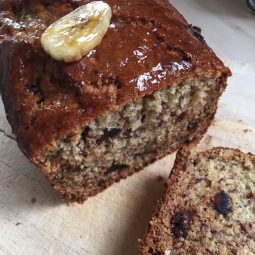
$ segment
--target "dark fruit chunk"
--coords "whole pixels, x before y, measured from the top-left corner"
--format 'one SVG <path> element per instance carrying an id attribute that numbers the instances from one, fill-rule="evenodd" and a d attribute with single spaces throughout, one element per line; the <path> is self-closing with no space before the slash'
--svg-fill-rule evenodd
<path id="1" fill-rule="evenodd" d="M 97 141 L 98 145 L 99 144 L 104 141 L 109 140 L 107 139 L 113 138 L 119 135 L 120 135 L 121 131 L 122 130 L 118 128 L 114 128 L 112 129 L 108 129 L 110 130 L 106 129 L 105 128 L 104 133 Z"/>
<path id="2" fill-rule="evenodd" d="M 39 93 L 40 91 L 40 89 L 38 85 L 32 84 L 27 84 L 26 86 L 26 90 L 31 93 L 35 95 Z"/>
<path id="3" fill-rule="evenodd" d="M 84 128 L 84 129 L 82 133 L 82 139 L 85 141 L 86 140 L 89 133 L 90 129 L 91 128 L 88 127 Z"/>
<path id="4" fill-rule="evenodd" d="M 251 192 L 247 195 L 247 199 L 252 199 L 254 196 L 255 195 Z"/>
<path id="5" fill-rule="evenodd" d="M 160 253 L 158 252 L 155 253 L 155 251 L 154 253 L 152 248 L 150 248 L 149 251 L 148 255 L 160 255 Z"/>
<path id="6" fill-rule="evenodd" d="M 131 137 L 132 129 L 127 129 L 123 134 L 124 137 L 130 138 Z"/>
<path id="7" fill-rule="evenodd" d="M 224 191 L 220 191 L 215 195 L 213 203 L 214 203 L 214 207 L 216 211 L 225 216 L 227 216 L 227 214 L 231 212 L 232 208 L 232 203 L 231 199 L 228 194 Z"/>
<path id="8" fill-rule="evenodd" d="M 40 97 L 37 101 L 36 103 L 39 105 L 43 103 L 45 100 L 45 98 L 44 97 Z"/>
<path id="9" fill-rule="evenodd" d="M 74 167 L 70 166 L 70 168 L 68 170 L 69 173 L 78 173 L 82 172 L 82 171 L 81 167 L 78 166 Z"/>
<path id="10" fill-rule="evenodd" d="M 223 81 L 224 83 L 224 78 L 222 77 L 220 77 L 216 79 L 216 85 L 219 85 L 217 86 L 222 85 Z"/>
<path id="11" fill-rule="evenodd" d="M 188 127 L 188 131 L 193 131 L 197 130 L 198 126 L 198 121 L 193 121 L 189 123 Z"/>
<path id="12" fill-rule="evenodd" d="M 106 181 L 103 179 L 101 179 L 97 181 L 97 185 L 102 187 L 106 185 Z"/>
<path id="13" fill-rule="evenodd" d="M 115 128 L 109 130 L 105 129 L 104 132 L 104 137 L 107 138 L 112 138 L 117 136 L 121 133 L 121 129 Z"/>
<path id="14" fill-rule="evenodd" d="M 184 112 L 180 114 L 177 118 L 177 122 L 180 122 L 184 120 L 187 114 L 188 113 Z"/>
<path id="15" fill-rule="evenodd" d="M 171 220 L 172 232 L 175 238 L 185 237 L 187 234 L 189 229 L 190 221 L 190 217 L 189 213 L 185 212 L 179 212 L 174 215 L 173 216 Z"/>
<path id="16" fill-rule="evenodd" d="M 122 82 L 120 80 L 116 79 L 114 82 L 115 86 L 119 89 L 121 89 L 122 85 Z"/>
<path id="17" fill-rule="evenodd" d="M 194 36 L 202 42 L 204 43 L 205 41 L 204 37 L 201 35 L 201 28 L 197 27 L 198 26 L 194 26 L 191 24 L 190 23 L 189 27 L 191 30 Z"/>
<path id="18" fill-rule="evenodd" d="M 114 164 L 116 163 L 112 164 L 112 166 L 107 169 L 107 173 L 113 173 L 111 172 L 121 171 L 129 167 L 127 166 L 129 165 L 121 164 Z"/>

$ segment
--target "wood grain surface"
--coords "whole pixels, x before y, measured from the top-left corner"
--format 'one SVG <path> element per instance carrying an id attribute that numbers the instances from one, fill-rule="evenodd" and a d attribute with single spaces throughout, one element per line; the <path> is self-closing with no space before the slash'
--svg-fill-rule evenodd
<path id="1" fill-rule="evenodd" d="M 0 102 L 0 254 L 20 254 L 27 255 L 34 254 L 38 255 L 45 254 L 124 255 L 137 255 L 137 239 L 142 237 L 156 201 L 160 196 L 165 181 L 171 169 L 175 155 L 171 155 L 148 167 L 143 171 L 112 187 L 81 205 L 67 206 L 53 190 L 42 175 L 27 160 L 18 149 L 10 128 L 6 120 L 2 102 Z M 202 27 L 207 41 L 232 69 L 233 74 L 226 92 L 221 99 L 216 119 L 201 143 L 201 149 L 219 145 L 230 147 L 238 147 L 245 151 L 255 152 L 255 42 L 255 18 L 246 11 L 245 1 L 233 0 L 176 0 L 172 1 L 184 15 L 194 24 Z"/>

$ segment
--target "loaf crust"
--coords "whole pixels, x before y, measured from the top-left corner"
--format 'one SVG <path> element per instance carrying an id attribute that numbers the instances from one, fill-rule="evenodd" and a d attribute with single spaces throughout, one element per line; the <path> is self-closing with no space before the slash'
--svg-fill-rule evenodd
<path id="1" fill-rule="evenodd" d="M 102 187 L 98 187 L 74 194 L 53 175 L 57 170 L 46 165 L 45 154 L 55 149 L 58 145 L 60 140 L 64 140 L 68 137 L 75 137 L 86 125 L 90 125 L 95 119 L 117 110 L 123 106 L 135 102 L 144 96 L 180 83 L 186 80 L 192 80 L 202 77 L 213 77 L 217 83 L 211 104 L 207 106 L 207 117 L 198 126 L 195 134 L 185 140 L 182 144 L 198 139 L 207 129 L 216 111 L 218 99 L 226 87 L 227 79 L 231 73 L 215 55 L 205 42 L 199 28 L 189 25 L 179 12 L 166 0 L 111 0 L 105 1 L 112 7 L 113 15 L 110 27 L 101 44 L 80 60 L 71 64 L 55 61 L 43 51 L 40 42 L 40 36 L 47 26 L 75 8 L 92 1 L 73 0 L 45 1 L 33 0 L 2 0 L 0 6 L 0 86 L 7 116 L 17 140 L 19 147 L 30 160 L 35 163 L 51 182 L 56 190 L 60 191 L 65 198 L 70 201 L 82 201 L 113 183 L 139 170 L 144 166 L 182 146 L 181 143 L 165 150 L 152 153 L 149 160 L 142 162 L 138 166 L 130 166 L 128 171 L 120 173 L 113 173 L 107 180 Z"/>
<path id="2" fill-rule="evenodd" d="M 18 1 L 4 0 L 0 2 L 1 18 L 0 22 L 4 25 L 1 30 L 1 88 L 8 118 L 21 148 L 28 157 L 33 158 L 47 148 L 53 146 L 55 141 L 63 137 L 74 128 L 91 120 L 137 98 L 168 85 L 173 82 L 194 74 L 224 72 L 227 76 L 229 72 L 208 46 L 195 36 L 199 32 L 194 32 L 181 15 L 167 1 L 157 0 L 107 1 L 113 9 L 113 17 L 111 27 L 100 45 L 92 52 L 81 60 L 70 64 L 55 61 L 43 52 L 39 43 L 40 35 L 48 25 L 81 4 L 85 4 L 90 1 L 52 1 L 29 1 Z M 27 92 L 34 89 L 26 86 L 39 84 L 37 78 L 42 85 L 39 88 L 40 98 Z M 130 54 L 138 49 L 140 45 L 142 57 L 148 57 L 144 61 Z M 31 14 L 32 18 L 18 23 L 23 11 Z M 154 77 L 140 82 L 138 80 L 141 74 Z M 45 106 L 37 108 L 38 100 L 44 101 Z M 152 71 L 158 64 L 162 64 L 162 70 Z M 10 19 L 13 24 L 9 26 L 4 19 Z M 102 88 L 96 87 L 97 82 L 102 82 Z M 107 87 L 107 83 L 113 83 L 115 87 Z M 43 67 L 43 78 L 39 73 Z M 127 64 L 120 62 L 127 59 Z M 158 51 L 152 50 L 154 46 Z M 28 29 L 22 28 L 28 26 Z M 44 6 L 41 2 L 45 2 Z M 163 66 L 170 62 L 167 66 Z"/>
<path id="3" fill-rule="evenodd" d="M 255 174 L 255 156 L 250 153 L 246 154 L 237 149 L 222 148 L 220 147 L 211 149 L 207 151 L 197 152 L 189 147 L 187 147 L 177 153 L 176 160 L 165 189 L 163 196 L 158 202 L 144 239 L 140 243 L 140 255 L 162 255 L 169 254 L 173 255 L 186 254 L 217 254 L 221 255 L 228 254 L 254 254 L 255 249 L 254 234 L 255 236 L 254 225 L 255 216 L 254 211 L 254 203 L 253 182 Z"/>

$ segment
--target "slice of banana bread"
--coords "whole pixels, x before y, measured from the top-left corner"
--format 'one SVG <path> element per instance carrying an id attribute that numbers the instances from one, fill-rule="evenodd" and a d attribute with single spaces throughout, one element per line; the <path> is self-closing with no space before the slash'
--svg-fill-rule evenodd
<path id="1" fill-rule="evenodd" d="M 199 254 L 203 255 L 216 254 L 223 255 L 238 254 L 242 255 L 255 254 L 255 186 L 254 182 L 255 178 L 255 156 L 250 154 L 244 154 L 238 150 L 223 148 L 216 148 L 203 152 L 191 152 L 184 150 L 178 153 L 176 161 L 168 182 L 165 193 L 158 203 L 155 213 L 150 222 L 147 234 L 141 244 L 141 255 L 170 255 Z"/>
<path id="2" fill-rule="evenodd" d="M 210 124 L 216 112 L 218 100 L 225 88 L 230 72 L 206 44 L 199 28 L 189 25 L 176 9 L 169 4 L 168 0 L 110 0 L 106 1 L 112 9 L 112 17 L 110 27 L 99 45 L 80 60 L 69 64 L 54 60 L 43 51 L 40 42 L 41 35 L 50 24 L 80 6 L 92 2 L 87 0 L 60 0 L 56 1 L 22 0 L 24 1 L 2 0 L 0 4 L 0 85 L 7 116 L 17 140 L 19 147 L 50 181 L 55 189 L 61 193 L 67 201 L 76 201 L 81 202 L 123 178 L 130 175 L 156 160 L 192 141 L 200 139 Z"/>

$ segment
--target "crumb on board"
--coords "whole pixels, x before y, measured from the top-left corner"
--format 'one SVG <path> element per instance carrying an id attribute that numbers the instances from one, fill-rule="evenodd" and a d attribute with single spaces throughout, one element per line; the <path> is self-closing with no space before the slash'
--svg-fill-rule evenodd
<path id="1" fill-rule="evenodd" d="M 32 198 L 31 201 L 32 204 L 35 204 L 36 202 L 36 198 Z"/>
<path id="2" fill-rule="evenodd" d="M 18 226 L 21 225 L 21 224 L 22 223 L 18 222 L 14 225 Z"/>
<path id="3" fill-rule="evenodd" d="M 216 125 L 216 120 L 215 119 L 213 120 L 211 125 L 214 126 Z"/>
<path id="4" fill-rule="evenodd" d="M 252 132 L 252 129 L 247 129 L 249 128 L 243 130 L 244 133 L 248 133 Z"/>
<path id="5" fill-rule="evenodd" d="M 161 182 L 165 179 L 161 176 L 157 176 L 156 179 L 158 182 Z"/>
<path id="6" fill-rule="evenodd" d="M 211 135 L 207 135 L 204 140 L 204 142 L 206 145 L 210 144 L 213 138 Z"/>

